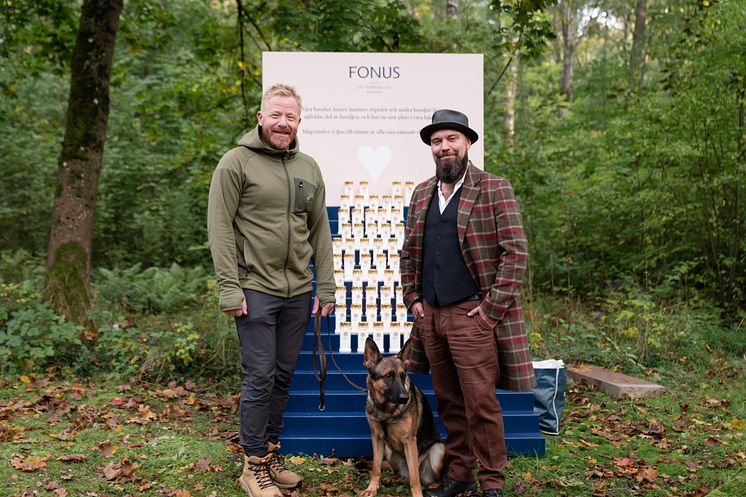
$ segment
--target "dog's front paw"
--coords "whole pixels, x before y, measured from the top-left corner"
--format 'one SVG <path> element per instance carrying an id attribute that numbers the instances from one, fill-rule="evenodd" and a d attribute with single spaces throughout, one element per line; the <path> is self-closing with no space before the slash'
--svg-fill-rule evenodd
<path id="1" fill-rule="evenodd" d="M 377 492 L 378 486 L 371 483 L 367 488 L 360 493 L 360 497 L 373 497 L 375 496 Z"/>

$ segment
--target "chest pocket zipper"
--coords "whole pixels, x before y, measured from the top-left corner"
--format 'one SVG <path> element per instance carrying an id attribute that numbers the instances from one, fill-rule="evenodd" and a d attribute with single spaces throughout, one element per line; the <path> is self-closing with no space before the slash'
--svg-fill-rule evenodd
<path id="1" fill-rule="evenodd" d="M 294 212 L 309 212 L 312 208 L 314 203 L 317 187 L 313 184 L 301 178 L 294 178 L 295 201 L 294 206 Z"/>

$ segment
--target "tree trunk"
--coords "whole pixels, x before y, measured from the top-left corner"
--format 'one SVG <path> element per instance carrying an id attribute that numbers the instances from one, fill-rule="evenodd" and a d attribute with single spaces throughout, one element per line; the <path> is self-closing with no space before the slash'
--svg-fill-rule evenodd
<path id="1" fill-rule="evenodd" d="M 446 6 L 447 18 L 450 20 L 454 20 L 458 19 L 459 15 L 459 0 L 447 0 Z"/>
<path id="2" fill-rule="evenodd" d="M 83 0 L 77 38 L 72 60 L 71 81 L 64 138 L 59 163 L 57 189 L 52 211 L 52 217 L 47 256 L 47 297 L 54 309 L 72 322 L 87 324 L 86 312 L 90 304 L 89 286 L 93 223 L 98 183 L 101 169 L 109 111 L 109 84 L 117 27 L 124 0 Z"/>
<path id="3" fill-rule="evenodd" d="M 632 46 L 630 54 L 630 73 L 635 83 L 641 78 L 644 55 L 645 38 L 646 32 L 647 8 L 647 0 L 637 0 L 635 14 L 635 24 L 633 34 Z"/>
<path id="4" fill-rule="evenodd" d="M 505 129 L 508 145 L 511 150 L 513 150 L 515 145 L 515 125 L 516 99 L 518 80 L 519 53 L 516 53 L 513 59 L 510 69 L 510 73 L 507 86 L 506 96 Z"/>
<path id="5" fill-rule="evenodd" d="M 572 36 L 572 16 L 567 2 L 563 0 L 559 4 L 562 35 L 563 50 L 562 59 L 563 66 L 561 84 L 561 89 L 568 99 L 571 97 L 573 76 L 573 60 L 574 46 Z"/>

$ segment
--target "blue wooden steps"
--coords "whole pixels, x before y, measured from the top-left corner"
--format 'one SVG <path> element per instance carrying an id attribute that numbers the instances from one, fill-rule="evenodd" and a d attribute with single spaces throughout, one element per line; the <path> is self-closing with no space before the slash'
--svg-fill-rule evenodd
<path id="1" fill-rule="evenodd" d="M 335 331 L 337 321 L 349 320 L 349 312 L 342 316 L 342 309 L 337 308 L 340 315 L 322 320 L 321 327 L 328 368 L 325 384 L 325 411 L 319 411 L 319 386 L 313 375 L 312 359 L 313 341 L 313 321 L 309 324 L 291 386 L 290 397 L 284 416 L 285 425 L 281 439 L 283 452 L 325 455 L 336 455 L 342 457 L 370 457 L 372 453 L 370 430 L 364 413 L 366 394 L 350 386 L 334 366 L 330 354 L 331 350 L 338 365 L 353 382 L 365 388 L 367 372 L 363 366 L 363 353 L 339 353 L 340 340 Z M 538 417 L 533 410 L 533 393 L 496 390 L 503 412 L 507 448 L 510 455 L 545 455 L 545 440 L 538 430 Z M 435 399 L 429 375 L 411 374 L 411 378 L 422 390 L 429 402 L 443 438 L 447 435 L 438 419 Z M 332 235 L 338 236 L 338 207 L 329 206 L 328 211 Z M 358 350 L 357 337 L 353 334 L 351 341 L 352 350 Z M 347 289 L 347 303 L 350 303 L 351 282 L 344 282 Z M 389 350 L 389 337 L 384 336 L 384 350 Z M 356 268 L 360 259 L 356 256 Z M 405 219 L 408 209 L 404 207 Z"/>
<path id="2" fill-rule="evenodd" d="M 367 374 L 363 364 L 363 353 L 350 353 L 344 354 L 337 352 L 340 338 L 333 331 L 327 335 L 325 319 L 322 323 L 324 345 L 328 366 L 325 384 L 325 410 L 319 410 L 319 386 L 313 374 L 312 361 L 312 322 L 309 326 L 291 386 L 290 398 L 285 413 L 285 424 L 282 437 L 283 452 L 328 455 L 336 455 L 342 457 L 372 457 L 370 432 L 364 412 L 366 394 L 349 385 L 332 363 L 329 351 L 330 339 L 335 360 L 349 379 L 364 388 Z M 496 395 L 502 405 L 507 447 L 510 455 L 543 455 L 545 450 L 545 440 L 538 430 L 538 417 L 533 410 L 533 394 L 529 392 L 511 392 L 497 389 Z M 446 433 L 438 419 L 435 399 L 429 375 L 410 374 L 411 378 L 422 390 L 429 402 L 442 436 L 445 440 Z"/>

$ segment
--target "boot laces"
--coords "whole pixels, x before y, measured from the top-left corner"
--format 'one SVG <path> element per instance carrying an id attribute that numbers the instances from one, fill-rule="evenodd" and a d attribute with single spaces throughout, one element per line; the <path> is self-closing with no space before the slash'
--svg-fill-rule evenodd
<path id="1" fill-rule="evenodd" d="M 280 473 L 286 470 L 283 464 L 283 458 L 277 452 L 273 452 L 268 462 L 268 467 L 272 474 L 276 477 Z"/>
<path id="2" fill-rule="evenodd" d="M 261 489 L 265 489 L 273 485 L 274 485 L 270 475 L 270 467 L 268 462 L 261 462 L 256 464 L 250 463 L 251 469 L 253 470 L 255 479 L 256 479 L 258 485 Z"/>

